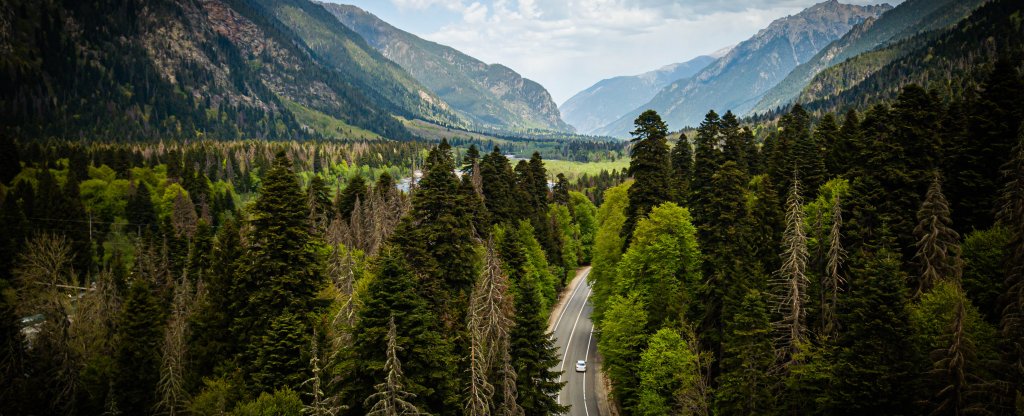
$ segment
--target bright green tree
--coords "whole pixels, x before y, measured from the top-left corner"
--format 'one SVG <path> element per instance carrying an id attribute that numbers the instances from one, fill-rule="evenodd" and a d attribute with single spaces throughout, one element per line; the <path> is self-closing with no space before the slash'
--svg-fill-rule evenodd
<path id="1" fill-rule="evenodd" d="M 602 335 L 598 342 L 599 350 L 604 358 L 604 368 L 613 386 L 612 394 L 625 409 L 635 408 L 639 403 L 639 375 L 640 355 L 646 343 L 648 335 L 646 331 L 647 323 L 646 305 L 636 296 L 625 297 L 620 295 L 616 295 L 610 299 L 600 327 Z"/>

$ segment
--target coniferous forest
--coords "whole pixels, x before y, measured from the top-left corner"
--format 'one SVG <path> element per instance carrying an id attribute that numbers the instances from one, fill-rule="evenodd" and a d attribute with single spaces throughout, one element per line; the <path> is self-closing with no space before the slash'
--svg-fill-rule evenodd
<path id="1" fill-rule="evenodd" d="M 497 104 L 503 89 L 529 87 L 532 110 L 501 102 L 524 119 L 532 112 L 549 115 L 567 130 L 501 125 L 498 117 L 479 125 L 440 98 L 468 96 L 460 105 L 487 113 L 463 90 L 438 95 L 315 2 L 254 0 L 0 0 L 0 163 L 0 415 L 590 415 L 1024 415 L 1024 6 L 1010 0 L 979 1 L 973 14 L 955 2 L 935 7 L 913 0 L 841 22 L 849 35 L 831 45 L 878 43 L 814 75 L 796 101 L 757 115 L 709 110 L 698 126 L 668 126 L 666 111 L 637 110 L 628 141 L 578 134 L 565 124 L 546 89 L 522 77 L 487 87 Z M 849 6 L 830 1 L 807 9 L 816 13 Z M 575 333 L 588 343 L 569 350 Z M 911 15 L 927 8 L 929 22 Z"/>

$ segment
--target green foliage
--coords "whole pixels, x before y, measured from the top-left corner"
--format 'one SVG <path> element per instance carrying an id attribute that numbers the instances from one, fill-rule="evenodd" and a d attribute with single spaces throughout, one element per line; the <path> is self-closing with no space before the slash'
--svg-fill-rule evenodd
<path id="1" fill-rule="evenodd" d="M 669 202 L 653 208 L 649 215 L 638 223 L 633 242 L 618 264 L 618 275 L 616 279 L 616 294 L 636 296 L 637 302 L 646 306 L 647 331 L 653 332 L 669 323 L 681 323 L 697 297 L 697 293 L 701 284 L 701 253 L 697 246 L 696 234 L 688 210 Z"/>
<path id="2" fill-rule="evenodd" d="M 510 354 L 512 358 L 512 365 L 516 372 L 516 385 L 518 393 L 519 403 L 527 415 L 542 414 L 555 414 L 565 412 L 567 408 L 558 404 L 557 397 L 565 383 L 558 381 L 561 373 L 551 370 L 559 364 L 558 349 L 547 332 L 547 308 L 543 302 L 536 279 L 530 275 L 517 276 L 510 273 L 515 292 L 514 301 L 515 317 L 510 336 Z"/>
<path id="3" fill-rule="evenodd" d="M 674 413 L 675 404 L 674 399 L 681 391 L 698 389 L 704 375 L 700 357 L 695 356 L 690 344 L 694 339 L 684 339 L 676 329 L 663 328 L 650 337 L 645 350 L 641 353 L 639 367 L 640 376 L 639 401 L 634 413 L 640 415 L 662 415 Z"/>
<path id="4" fill-rule="evenodd" d="M 160 346 L 163 334 L 164 311 L 161 306 L 151 284 L 143 279 L 138 279 L 133 281 L 129 289 L 121 315 L 115 356 L 118 370 L 113 385 L 119 410 L 131 414 L 148 414 L 156 403 L 156 387 L 159 375 Z"/>
<path id="5" fill-rule="evenodd" d="M 303 405 L 298 393 L 288 388 L 277 390 L 272 394 L 264 392 L 254 401 L 238 405 L 231 413 L 232 416 L 299 416 L 303 414 Z"/>
<path id="6" fill-rule="evenodd" d="M 635 296 L 624 297 L 618 294 L 610 298 L 600 326 L 602 335 L 598 342 L 598 346 L 604 358 L 604 368 L 613 385 L 612 395 L 627 409 L 631 409 L 639 404 L 638 389 L 640 385 L 639 375 L 640 355 L 647 341 L 647 306 Z"/>
<path id="7" fill-rule="evenodd" d="M 569 194 L 570 198 L 569 203 L 572 221 L 579 229 L 579 253 L 578 257 L 581 264 L 589 264 L 592 259 L 592 255 L 597 229 L 597 207 L 583 194 L 572 190 Z"/>
<path id="8" fill-rule="evenodd" d="M 726 323 L 723 344 L 723 355 L 720 360 L 722 373 L 719 378 L 715 404 L 718 414 L 764 414 L 772 411 L 775 399 L 772 388 L 778 381 L 774 378 L 773 369 L 775 359 L 770 318 L 766 293 L 752 289 L 745 294 L 736 311 Z"/>
<path id="9" fill-rule="evenodd" d="M 616 293 L 616 287 L 617 265 L 623 253 L 624 238 L 620 234 L 626 219 L 625 211 L 628 204 L 627 190 L 634 183 L 630 181 L 609 189 L 605 192 L 605 199 L 598 211 L 597 219 L 598 225 L 593 252 L 592 270 L 588 278 L 592 285 L 592 296 L 595 308 L 592 318 L 595 322 L 602 322 L 603 314 L 612 295 Z"/>

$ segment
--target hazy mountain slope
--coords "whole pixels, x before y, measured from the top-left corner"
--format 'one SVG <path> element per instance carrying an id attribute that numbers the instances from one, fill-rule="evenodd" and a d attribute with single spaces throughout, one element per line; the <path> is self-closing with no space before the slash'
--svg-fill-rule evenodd
<path id="1" fill-rule="evenodd" d="M 393 116 L 419 117 L 430 113 L 392 99 L 381 90 L 396 88 L 396 79 L 379 78 L 380 89 L 371 88 L 365 78 L 356 78 L 327 64 L 260 4 L 246 0 L 176 0 L 71 2 L 24 0 L 8 0 L 8 21 L 19 29 L 0 36 L 0 71 L 11 75 L 0 79 L 0 128 L 24 138 L 45 137 L 125 139 L 170 138 L 304 138 L 322 136 L 345 138 L 346 126 L 357 126 L 396 140 L 412 136 Z M 306 123 L 311 114 L 332 119 L 333 132 L 322 134 Z"/>
<path id="2" fill-rule="evenodd" d="M 442 124 L 457 126 L 464 124 L 444 101 L 402 68 L 376 51 L 358 34 L 339 22 L 322 5 L 306 0 L 253 0 L 258 2 L 311 49 L 315 58 L 325 65 L 333 68 L 339 72 L 350 82 L 378 94 L 397 106 L 407 114 Z"/>
<path id="3" fill-rule="evenodd" d="M 977 9 L 953 27 L 926 32 L 897 43 L 863 54 L 829 68 L 816 76 L 798 99 L 807 108 L 818 111 L 833 111 L 854 107 L 863 108 L 871 104 L 893 98 L 903 86 L 913 83 L 938 89 L 942 93 L 961 97 L 977 87 L 983 75 L 990 71 L 994 62 L 1002 56 L 1019 62 L 1024 53 L 1024 3 L 1017 0 L 991 0 Z"/>
<path id="4" fill-rule="evenodd" d="M 342 23 L 362 36 L 370 45 L 389 59 L 397 63 L 444 100 L 461 115 L 479 127 L 508 131 L 539 129 L 571 131 L 571 127 L 562 121 L 557 107 L 546 90 L 540 84 L 524 78 L 514 71 L 499 64 L 489 65 L 450 47 L 425 40 L 397 28 L 358 7 L 324 2 L 324 7 Z"/>
<path id="5" fill-rule="evenodd" d="M 656 109 L 673 129 L 697 125 L 710 108 L 721 112 L 731 110 L 736 113 L 743 113 L 752 108 L 765 92 L 774 86 L 798 65 L 810 59 L 821 49 L 850 30 L 853 26 L 871 17 L 877 17 L 892 7 L 887 5 L 869 6 L 845 5 L 833 0 L 817 4 L 795 15 L 778 19 L 749 39 L 739 44 L 725 56 L 687 80 L 673 83 L 665 87 L 650 101 L 598 131 L 600 133 L 620 137 L 626 136 L 636 116 L 645 109 Z"/>
<path id="6" fill-rule="evenodd" d="M 782 81 L 768 92 L 750 112 L 754 113 L 767 111 L 791 103 L 810 82 L 813 77 L 827 68 L 885 44 L 899 41 L 921 32 L 946 27 L 959 21 L 985 0 L 907 0 L 876 19 L 869 19 L 853 28 L 848 33 L 819 52 L 811 60 L 798 66 Z"/>
<path id="7" fill-rule="evenodd" d="M 579 133 L 587 134 L 614 121 L 631 110 L 649 101 L 660 90 L 671 82 L 690 77 L 713 62 L 716 58 L 709 56 L 699 56 L 686 62 L 669 65 L 656 70 L 633 76 L 620 76 L 602 80 L 573 96 L 559 107 L 565 121 L 576 128 Z"/>

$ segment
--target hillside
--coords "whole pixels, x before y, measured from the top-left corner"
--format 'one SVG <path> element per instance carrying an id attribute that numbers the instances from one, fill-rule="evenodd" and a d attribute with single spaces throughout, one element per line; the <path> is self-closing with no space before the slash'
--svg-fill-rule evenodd
<path id="1" fill-rule="evenodd" d="M 584 134 L 591 133 L 620 117 L 631 110 L 647 102 L 656 95 L 658 91 L 670 83 L 690 77 L 713 62 L 716 58 L 709 56 L 699 56 L 686 62 L 673 64 L 635 76 L 620 76 L 602 80 L 573 96 L 559 107 L 565 121 Z"/>
<path id="2" fill-rule="evenodd" d="M 914 83 L 928 86 L 952 97 L 960 97 L 973 90 L 1001 56 L 1019 60 L 1024 50 L 1024 31 L 1021 24 L 1024 5 L 1015 1 L 990 1 L 951 28 L 922 33 L 900 42 L 855 57 L 818 74 L 800 95 L 799 102 L 806 102 L 809 109 L 830 111 L 853 106 L 863 106 L 876 102 L 893 98 L 902 86 Z"/>
<path id="3" fill-rule="evenodd" d="M 571 132 L 571 127 L 562 121 L 557 107 L 544 87 L 499 64 L 487 64 L 450 47 L 425 40 L 395 27 L 358 7 L 324 2 L 324 7 L 343 24 L 358 33 L 376 50 L 405 69 L 417 80 L 434 92 L 477 129 L 520 131 L 528 129 L 542 129 Z"/>
<path id="4" fill-rule="evenodd" d="M 636 116 L 645 109 L 653 109 L 659 112 L 672 129 L 677 129 L 686 126 L 695 126 L 709 109 L 724 112 L 728 110 L 741 114 L 752 108 L 764 93 L 774 86 L 798 65 L 809 60 L 823 48 L 846 33 L 855 25 L 869 18 L 877 17 L 892 8 L 888 5 L 868 6 L 846 5 L 833 0 L 817 4 L 795 15 L 778 19 L 749 39 L 739 44 L 725 56 L 687 80 L 673 83 L 665 87 L 650 101 L 603 128 L 598 133 L 619 137 L 626 136 Z"/>
<path id="5" fill-rule="evenodd" d="M 834 65 L 881 46 L 900 41 L 921 32 L 943 28 L 954 24 L 962 19 L 985 0 L 907 0 L 876 19 L 871 18 L 854 27 L 845 35 L 817 53 L 813 58 L 795 68 L 784 80 L 767 92 L 750 113 L 758 113 L 774 109 L 792 102 L 817 74 Z"/>
<path id="6" fill-rule="evenodd" d="M 458 118 L 426 89 L 339 24 L 331 26 L 324 9 L 303 0 L 264 3 L 249 0 L 155 1 L 102 1 L 83 5 L 73 2 L 15 0 L 7 2 L 11 27 L 18 28 L 0 37 L 0 70 L 11 75 L 0 80 L 0 129 L 22 137 L 81 137 L 125 140 L 163 138 L 277 138 L 346 137 L 343 132 L 364 129 L 396 140 L 413 137 L 392 115 L 424 119 L 440 123 L 455 122 Z M 281 19 L 300 12 L 319 24 L 314 37 Z M 327 117 L 336 130 L 317 132 L 311 119 Z M 337 44 L 326 47 L 318 40 L 329 39 Z M 276 6 L 270 11 L 263 4 Z"/>

